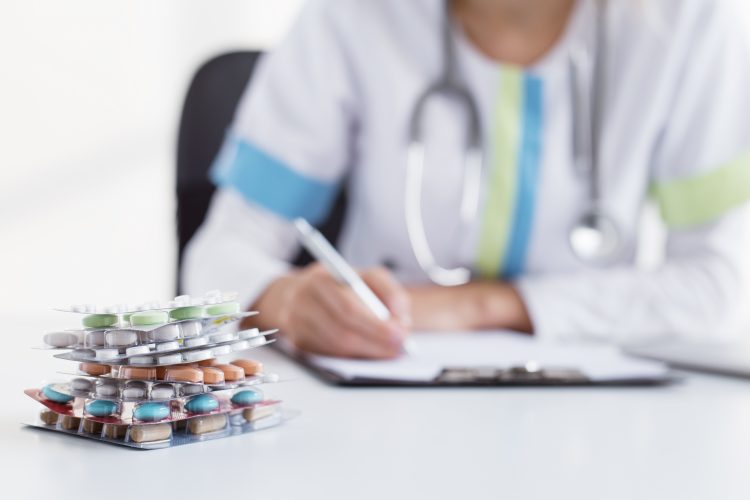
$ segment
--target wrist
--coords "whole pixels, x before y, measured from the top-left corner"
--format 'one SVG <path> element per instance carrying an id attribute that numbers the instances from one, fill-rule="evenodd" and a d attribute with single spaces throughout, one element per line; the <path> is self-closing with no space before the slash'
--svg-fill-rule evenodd
<path id="1" fill-rule="evenodd" d="M 512 284 L 501 282 L 482 281 L 476 282 L 474 303 L 475 307 L 474 317 L 476 323 L 473 327 L 478 329 L 497 328 L 511 329 L 517 331 L 531 333 L 533 330 L 530 318 L 524 302 L 521 296 Z"/>

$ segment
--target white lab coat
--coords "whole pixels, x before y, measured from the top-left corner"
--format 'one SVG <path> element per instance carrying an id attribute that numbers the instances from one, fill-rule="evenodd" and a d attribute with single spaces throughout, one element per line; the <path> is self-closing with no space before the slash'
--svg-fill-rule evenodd
<path id="1" fill-rule="evenodd" d="M 474 269 L 478 277 L 510 280 L 516 284 L 529 310 L 538 336 L 553 339 L 593 338 L 624 341 L 664 335 L 718 337 L 736 332 L 741 324 L 750 257 L 746 237 L 750 176 L 750 54 L 731 2 L 710 0 L 610 1 L 604 121 L 600 142 L 604 210 L 616 220 L 625 244 L 613 262 L 603 268 L 588 267 L 577 260 L 568 246 L 568 230 L 588 206 L 588 177 L 574 167 L 571 142 L 573 118 L 568 60 L 572 51 L 593 45 L 593 0 L 580 0 L 560 41 L 552 51 L 530 69 L 497 64 L 480 54 L 459 31 L 454 32 L 459 70 L 480 109 L 485 157 L 479 215 L 471 226 L 460 225 L 464 111 L 444 99 L 435 99 L 423 121 L 427 130 L 428 151 L 423 200 L 426 232 L 438 261 L 445 266 L 463 265 Z M 205 222 L 188 248 L 183 273 L 188 293 L 198 294 L 216 288 L 236 290 L 248 307 L 271 281 L 289 270 L 288 262 L 299 250 L 290 219 L 301 215 L 316 223 L 325 217 L 340 183 L 347 184 L 349 204 L 339 248 L 356 268 L 393 263 L 396 276 L 407 284 L 427 282 L 409 244 L 404 217 L 404 177 L 409 120 L 416 98 L 441 70 L 440 25 L 442 2 L 434 0 L 311 0 L 284 42 L 262 60 L 243 99 L 211 175 L 219 188 Z M 664 263 L 654 270 L 635 266 L 640 216 L 648 199 L 656 200 L 669 230 Z"/>

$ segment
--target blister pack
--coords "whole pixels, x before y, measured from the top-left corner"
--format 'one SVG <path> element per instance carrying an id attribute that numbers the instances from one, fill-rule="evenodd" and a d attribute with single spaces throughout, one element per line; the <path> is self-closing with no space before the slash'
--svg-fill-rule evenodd
<path id="1" fill-rule="evenodd" d="M 124 305 L 108 306 L 78 305 L 60 310 L 84 315 L 81 329 L 49 332 L 42 337 L 47 349 L 63 350 L 54 357 L 76 362 L 78 370 L 71 370 L 69 381 L 47 384 L 41 388 L 27 389 L 25 393 L 44 407 L 31 426 L 142 449 L 163 448 L 197 441 L 246 433 L 281 423 L 284 419 L 280 401 L 267 399 L 259 386 L 278 381 L 278 375 L 265 372 L 261 363 L 247 359 L 221 360 L 234 353 L 270 344 L 276 330 L 260 331 L 256 328 L 238 330 L 225 327 L 258 313 L 241 311 L 235 295 L 214 291 L 201 298 L 181 296 L 167 302 L 149 302 L 136 306 Z"/>

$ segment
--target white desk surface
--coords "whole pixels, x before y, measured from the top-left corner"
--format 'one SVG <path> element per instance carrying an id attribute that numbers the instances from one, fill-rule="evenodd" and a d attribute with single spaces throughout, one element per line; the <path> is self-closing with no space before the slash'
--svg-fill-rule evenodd
<path id="1" fill-rule="evenodd" d="M 634 499 L 655 498 L 721 499 L 750 498 L 750 381 L 692 374 L 681 384 L 660 388 L 402 389 L 356 389 L 327 386 L 267 347 L 252 355 L 290 381 L 269 386 L 268 394 L 283 399 L 288 408 L 301 410 L 301 415 L 279 427 L 235 437 L 157 451 L 140 451 L 22 427 L 21 422 L 35 417 L 39 406 L 23 394 L 21 389 L 55 379 L 55 371 L 69 367 L 67 362 L 52 359 L 48 351 L 32 351 L 29 346 L 39 344 L 41 330 L 55 327 L 53 314 L 25 320 L 7 317 L 3 320 L 6 355 L 1 367 L 6 398 L 0 421 L 3 498 L 87 499 L 146 498 L 368 499 L 399 498 L 459 499 L 468 498 Z"/>

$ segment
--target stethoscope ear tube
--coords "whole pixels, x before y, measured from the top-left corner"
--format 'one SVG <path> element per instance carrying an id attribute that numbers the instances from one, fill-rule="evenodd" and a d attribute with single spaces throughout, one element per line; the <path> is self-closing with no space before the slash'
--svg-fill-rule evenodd
<path id="1" fill-rule="evenodd" d="M 450 268 L 445 268 L 437 264 L 426 236 L 422 211 L 422 186 L 423 182 L 425 150 L 423 144 L 417 141 L 413 141 L 409 144 L 405 184 L 405 209 L 407 232 L 415 256 L 419 265 L 426 273 L 431 280 L 437 284 L 445 286 L 453 286 L 468 282 L 471 277 L 470 270 L 464 267 Z"/>
<path id="2" fill-rule="evenodd" d="M 478 109 L 468 90 L 456 83 L 453 75 L 445 74 L 438 81 L 423 92 L 417 100 L 410 122 L 410 139 L 408 147 L 405 186 L 405 210 L 407 233 L 416 259 L 419 265 L 434 283 L 446 286 L 454 286 L 468 282 L 471 278 L 471 270 L 465 267 L 446 268 L 438 264 L 427 238 L 424 223 L 422 208 L 422 192 L 425 162 L 425 147 L 423 138 L 422 121 L 427 103 L 433 97 L 441 96 L 458 100 L 467 112 L 469 126 L 466 150 L 464 156 L 464 172 L 460 212 L 462 227 L 466 227 L 474 221 L 478 212 L 483 164 L 483 152 L 481 146 L 481 133 Z"/>
<path id="3" fill-rule="evenodd" d="M 600 4 L 596 6 L 595 39 L 595 54 L 592 61 L 589 50 L 574 51 L 570 57 L 570 70 L 571 101 L 573 109 L 573 154 L 575 167 L 578 172 L 585 172 L 588 177 L 588 206 L 569 231 L 569 246 L 578 260 L 588 265 L 604 265 L 614 260 L 621 248 L 621 233 L 615 220 L 604 210 L 601 195 L 601 142 L 604 113 L 606 81 L 606 16 L 607 0 L 600 0 Z M 586 86 L 583 75 L 590 75 L 590 85 Z"/>

